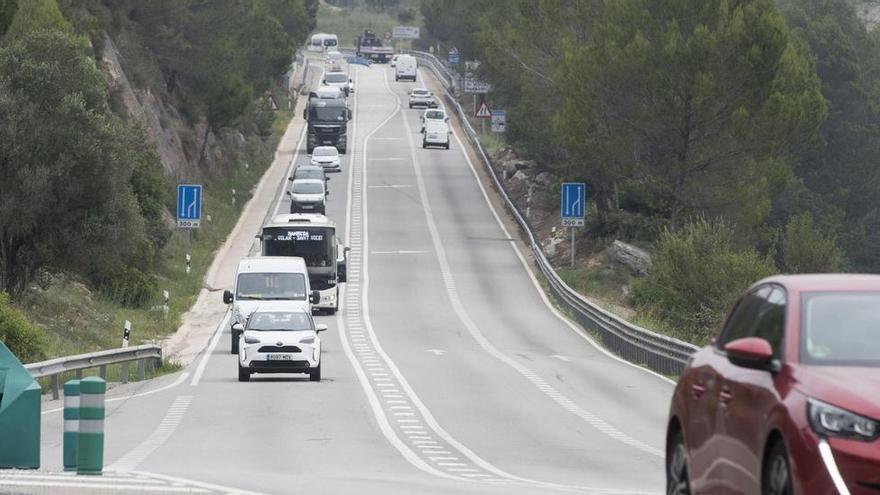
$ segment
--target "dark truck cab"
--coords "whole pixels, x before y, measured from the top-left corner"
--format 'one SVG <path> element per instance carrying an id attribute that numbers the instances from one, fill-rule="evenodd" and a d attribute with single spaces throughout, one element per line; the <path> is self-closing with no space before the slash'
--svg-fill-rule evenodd
<path id="1" fill-rule="evenodd" d="M 316 146 L 335 146 L 341 155 L 347 152 L 347 124 L 351 117 L 351 113 L 344 99 L 330 99 L 311 97 L 303 115 L 307 123 L 307 151 L 310 155 Z"/>

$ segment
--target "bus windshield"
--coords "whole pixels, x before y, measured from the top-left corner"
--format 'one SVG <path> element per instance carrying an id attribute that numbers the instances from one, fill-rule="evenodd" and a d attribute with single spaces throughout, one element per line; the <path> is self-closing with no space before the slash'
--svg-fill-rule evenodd
<path id="1" fill-rule="evenodd" d="M 334 261 L 335 229 L 325 227 L 268 227 L 263 229 L 262 244 L 262 251 L 264 256 L 296 256 L 304 258 L 307 266 L 312 267 L 330 267 Z"/>
<path id="2" fill-rule="evenodd" d="M 236 294 L 236 300 L 306 300 L 306 289 L 305 278 L 302 273 L 243 273 L 238 276 Z"/>
<path id="3" fill-rule="evenodd" d="M 326 74 L 325 79 L 328 83 L 343 83 L 347 82 L 348 76 L 344 73 L 336 72 L 334 73 L 330 73 Z"/>

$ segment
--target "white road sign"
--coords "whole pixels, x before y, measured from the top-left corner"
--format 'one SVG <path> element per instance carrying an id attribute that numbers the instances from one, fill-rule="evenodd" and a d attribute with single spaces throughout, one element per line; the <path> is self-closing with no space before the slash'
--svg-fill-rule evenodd
<path id="1" fill-rule="evenodd" d="M 501 133 L 506 131 L 506 110 L 492 110 L 491 115 L 491 128 L 492 132 Z"/>
<path id="2" fill-rule="evenodd" d="M 418 39 L 420 36 L 420 27 L 404 26 L 394 26 L 392 34 L 393 38 L 398 39 Z"/>
<path id="3" fill-rule="evenodd" d="M 488 93 L 492 87 L 488 83 L 479 80 L 475 78 L 471 75 L 467 75 L 464 80 L 464 87 L 463 89 L 465 93 Z"/>

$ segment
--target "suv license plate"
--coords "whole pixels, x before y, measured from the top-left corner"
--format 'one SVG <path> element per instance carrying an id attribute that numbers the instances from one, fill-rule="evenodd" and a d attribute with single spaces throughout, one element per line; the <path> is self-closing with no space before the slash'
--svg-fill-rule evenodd
<path id="1" fill-rule="evenodd" d="M 270 361 L 292 361 L 294 357 L 290 354 L 267 354 L 267 360 Z"/>

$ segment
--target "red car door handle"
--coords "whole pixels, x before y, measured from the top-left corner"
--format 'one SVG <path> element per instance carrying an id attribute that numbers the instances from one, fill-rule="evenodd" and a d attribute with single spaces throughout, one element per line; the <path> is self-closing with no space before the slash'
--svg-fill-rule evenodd
<path id="1" fill-rule="evenodd" d="M 701 384 L 692 384 L 691 388 L 692 392 L 693 398 L 697 399 L 701 397 L 705 391 L 705 387 Z"/>
<path id="2" fill-rule="evenodd" d="M 730 402 L 733 398 L 733 395 L 729 388 L 725 387 L 726 388 L 723 388 L 719 395 L 720 401 L 722 404 L 726 404 Z"/>

